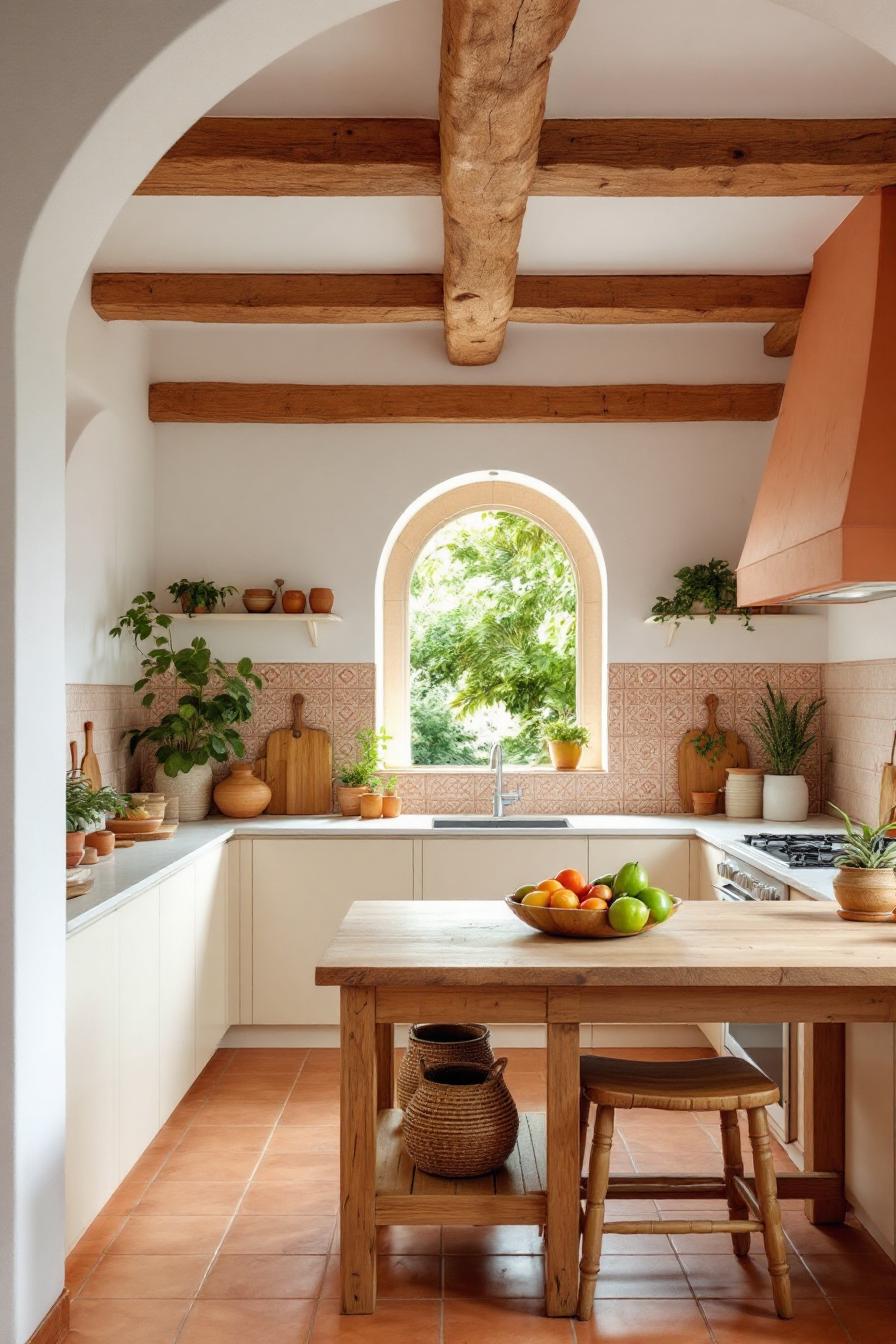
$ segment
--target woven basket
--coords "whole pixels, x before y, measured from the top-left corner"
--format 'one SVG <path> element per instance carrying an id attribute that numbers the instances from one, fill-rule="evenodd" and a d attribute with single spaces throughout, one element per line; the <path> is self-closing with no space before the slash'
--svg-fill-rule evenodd
<path id="1" fill-rule="evenodd" d="M 428 1023 L 414 1025 L 410 1028 L 407 1048 L 397 1078 L 397 1095 L 399 1107 L 405 1109 L 421 1081 L 420 1061 L 424 1054 L 429 1067 L 451 1064 L 473 1063 L 489 1066 L 495 1061 L 489 1042 L 489 1029 L 484 1025 L 475 1023 L 457 1024 Z"/>
<path id="2" fill-rule="evenodd" d="M 517 1137 L 519 1121 L 517 1109 L 503 1078 L 507 1057 L 496 1060 L 489 1068 L 476 1064 L 456 1064 L 428 1067 L 421 1061 L 421 1081 L 406 1110 L 402 1130 L 405 1150 L 420 1171 L 449 1179 L 481 1176 L 501 1166 L 513 1150 Z"/>

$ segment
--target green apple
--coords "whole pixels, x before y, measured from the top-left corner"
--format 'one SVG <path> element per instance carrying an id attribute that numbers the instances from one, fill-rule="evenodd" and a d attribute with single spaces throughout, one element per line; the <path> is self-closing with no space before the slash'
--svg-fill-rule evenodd
<path id="1" fill-rule="evenodd" d="M 646 887 L 638 893 L 637 899 L 646 905 L 655 923 L 661 923 L 668 919 L 674 908 L 674 901 L 668 892 L 657 887 Z"/>
<path id="2" fill-rule="evenodd" d="M 611 927 L 617 932 L 624 934 L 637 934 L 644 928 L 647 923 L 650 913 L 646 904 L 636 897 L 628 896 L 621 896 L 614 900 L 609 908 L 608 917 Z"/>
<path id="3" fill-rule="evenodd" d="M 646 871 L 638 861 L 631 861 L 624 864 L 617 873 L 613 882 L 613 889 L 614 897 L 623 896 L 636 896 L 649 885 L 649 879 Z"/>

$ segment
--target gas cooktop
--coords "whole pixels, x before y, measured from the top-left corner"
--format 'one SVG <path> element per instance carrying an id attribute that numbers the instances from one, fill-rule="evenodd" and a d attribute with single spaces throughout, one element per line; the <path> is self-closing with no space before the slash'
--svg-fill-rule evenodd
<path id="1" fill-rule="evenodd" d="M 744 836 L 744 843 L 762 851 L 791 868 L 813 868 L 832 867 L 836 856 L 841 852 L 840 838 L 836 835 L 821 833 L 759 833 Z"/>

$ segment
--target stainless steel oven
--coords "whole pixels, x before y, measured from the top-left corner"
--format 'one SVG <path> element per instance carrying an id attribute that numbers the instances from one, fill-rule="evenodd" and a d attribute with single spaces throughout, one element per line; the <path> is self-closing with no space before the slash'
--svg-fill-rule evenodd
<path id="1" fill-rule="evenodd" d="M 795 1117 L 791 1102 L 796 1097 L 795 1080 L 797 1024 L 736 1022 L 724 1024 L 723 1042 L 726 1052 L 752 1062 L 777 1083 L 781 1094 L 781 1104 L 768 1108 L 770 1123 L 781 1142 L 790 1142 L 795 1136 Z M 716 896 L 723 901 L 788 900 L 791 892 L 786 884 L 743 862 L 726 857 L 717 864 L 718 881 L 715 885 Z"/>

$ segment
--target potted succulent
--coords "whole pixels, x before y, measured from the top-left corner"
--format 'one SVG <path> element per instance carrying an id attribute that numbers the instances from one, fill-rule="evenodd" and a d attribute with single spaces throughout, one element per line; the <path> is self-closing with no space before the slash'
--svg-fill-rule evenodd
<path id="1" fill-rule="evenodd" d="M 373 779 L 371 783 L 369 790 L 361 795 L 359 799 L 359 811 L 361 819 L 367 820 L 383 818 L 383 785 L 379 779 Z"/>
<path id="2" fill-rule="evenodd" d="M 587 745 L 590 739 L 590 731 L 585 727 L 577 724 L 568 716 L 549 720 L 545 726 L 545 738 L 552 764 L 556 770 L 573 770 L 577 768 L 581 757 L 583 747 Z"/>
<path id="3" fill-rule="evenodd" d="M 672 597 L 661 596 L 656 599 L 651 610 L 652 617 L 659 623 L 673 621 L 677 627 L 685 619 L 693 620 L 696 615 L 706 615 L 712 625 L 720 614 L 737 614 L 747 630 L 754 630 L 748 609 L 737 606 L 736 577 L 727 561 L 711 558 L 709 562 L 683 567 L 673 575 L 678 581 L 678 587 Z"/>
<path id="4" fill-rule="evenodd" d="M 253 689 L 261 689 L 262 683 L 248 658 L 241 659 L 231 674 L 223 662 L 213 657 L 205 639 L 195 637 L 187 648 L 176 650 L 171 637 L 172 617 L 157 610 L 154 593 L 148 591 L 138 595 L 110 633 L 115 638 L 129 631 L 141 656 L 142 675 L 134 684 L 134 692 L 144 691 L 141 702 L 148 710 L 156 698 L 157 688 L 173 673 L 178 696 L 176 708 L 149 727 L 128 731 L 131 754 L 145 741 L 156 749 L 155 791 L 179 798 L 180 820 L 200 820 L 208 814 L 213 785 L 211 760 L 226 762 L 231 753 L 242 759 L 246 748 L 234 724 L 248 721 L 251 717 Z"/>
<path id="5" fill-rule="evenodd" d="M 77 867 L 83 857 L 87 833 L 103 828 L 107 815 L 123 816 L 130 804 L 130 797 L 107 787 L 94 791 L 87 777 L 79 773 L 70 773 L 66 777 L 66 868 Z"/>
<path id="6" fill-rule="evenodd" d="M 236 593 L 237 589 L 231 585 L 217 586 L 211 581 L 206 579 L 194 580 L 182 579 L 171 584 L 167 590 L 174 601 L 179 602 L 182 611 L 190 616 L 214 612 L 219 603 L 224 607 L 228 596 Z"/>
<path id="7" fill-rule="evenodd" d="M 401 814 L 401 798 L 396 794 L 397 784 L 397 775 L 391 775 L 385 782 L 383 788 L 383 795 L 382 816 L 386 819 L 395 819 Z"/>
<path id="8" fill-rule="evenodd" d="M 380 767 L 380 755 L 391 737 L 384 730 L 362 729 L 356 734 L 357 750 L 355 762 L 342 763 L 337 774 L 337 799 L 342 816 L 358 816 L 360 812 L 360 798 L 370 792 L 372 787 L 379 783 L 377 772 Z"/>
<path id="9" fill-rule="evenodd" d="M 825 702 L 822 697 L 806 702 L 802 697 L 790 704 L 781 692 L 774 691 L 767 682 L 765 699 L 760 703 L 758 715 L 753 719 L 751 725 L 770 763 L 770 770 L 764 775 L 763 796 L 763 818 L 767 820 L 788 821 L 805 820 L 808 814 L 808 787 L 805 779 L 797 770 L 818 736 L 811 728 Z"/>
<path id="10" fill-rule="evenodd" d="M 832 804 L 833 809 L 844 821 L 846 828 L 842 852 L 834 860 L 837 870 L 833 886 L 842 919 L 863 921 L 890 920 L 896 907 L 896 844 L 886 839 L 889 822 L 876 829 L 864 824 L 855 825 L 847 814 Z"/>

